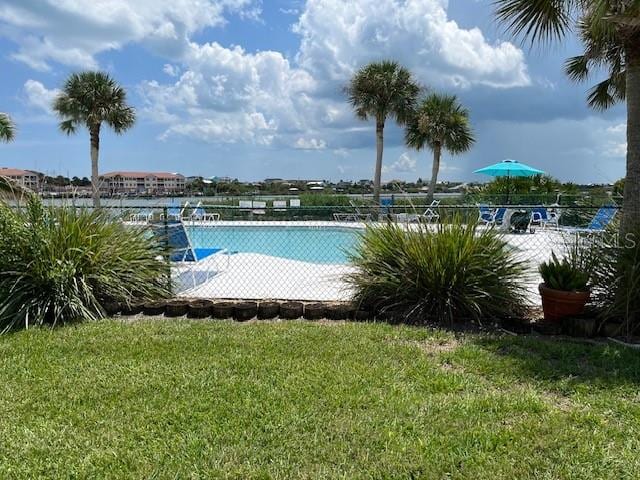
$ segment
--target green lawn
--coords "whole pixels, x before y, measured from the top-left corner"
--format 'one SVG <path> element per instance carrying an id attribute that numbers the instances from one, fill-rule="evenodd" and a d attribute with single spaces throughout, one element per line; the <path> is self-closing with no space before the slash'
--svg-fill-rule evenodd
<path id="1" fill-rule="evenodd" d="M 44 331 L 21 332 L 0 338 L 0 478 L 238 478 L 343 478 L 347 479 L 462 478 L 477 479 L 640 478 L 640 352 L 616 346 L 597 346 L 531 338 L 464 335 L 416 328 L 369 324 L 289 322 L 275 323 L 246 323 L 151 320 L 128 323 L 109 321 Z"/>

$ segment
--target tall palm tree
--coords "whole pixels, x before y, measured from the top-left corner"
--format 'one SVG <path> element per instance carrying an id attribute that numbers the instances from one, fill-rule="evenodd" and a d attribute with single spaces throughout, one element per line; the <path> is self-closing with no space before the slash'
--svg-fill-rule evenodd
<path id="1" fill-rule="evenodd" d="M 0 141 L 7 143 L 13 141 L 15 137 L 15 126 L 8 114 L 0 112 Z"/>
<path id="2" fill-rule="evenodd" d="M 99 174 L 98 166 L 101 128 L 103 123 L 110 127 L 116 134 L 121 134 L 133 126 L 135 122 L 135 110 L 126 104 L 126 92 L 118 83 L 107 74 L 102 72 L 87 71 L 73 74 L 68 78 L 61 93 L 57 97 L 54 102 L 53 108 L 61 119 L 60 130 L 68 135 L 75 133 L 79 127 L 84 126 L 89 131 L 90 139 L 91 171 L 91 179 L 94 207 L 100 207 Z"/>
<path id="3" fill-rule="evenodd" d="M 566 69 L 571 79 L 579 81 L 586 80 L 594 70 L 606 69 L 608 76 L 591 90 L 588 98 L 589 104 L 597 109 L 605 109 L 618 102 L 627 101 L 627 167 L 624 191 L 624 208 L 621 226 L 622 232 L 629 232 L 640 227 L 640 0 L 494 0 L 497 17 L 512 33 L 530 38 L 532 42 L 539 41 L 560 40 L 573 30 L 577 31 L 584 44 L 584 54 L 567 60 Z"/>
<path id="4" fill-rule="evenodd" d="M 374 180 L 374 202 L 379 203 L 381 183 L 381 177 L 384 143 L 384 129 L 387 118 L 391 117 L 400 125 L 405 124 L 411 116 L 415 103 L 420 92 L 420 88 L 409 70 L 392 61 L 382 61 L 368 64 L 357 71 L 345 89 L 349 102 L 353 107 L 358 118 L 365 120 L 372 118 L 376 120 L 376 162 Z"/>
<path id="5" fill-rule="evenodd" d="M 468 151 L 475 141 L 474 135 L 469 122 L 469 112 L 458 101 L 455 95 L 432 93 L 422 100 L 413 117 L 409 122 L 406 129 L 405 138 L 407 145 L 418 150 L 428 147 L 433 152 L 432 173 L 428 193 L 428 203 L 433 201 L 440 165 L 442 150 L 445 150 L 452 154 L 459 154 Z"/>

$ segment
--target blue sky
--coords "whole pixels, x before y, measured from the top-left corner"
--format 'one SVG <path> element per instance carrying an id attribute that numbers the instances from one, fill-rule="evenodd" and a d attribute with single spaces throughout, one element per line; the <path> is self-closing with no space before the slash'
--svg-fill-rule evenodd
<path id="1" fill-rule="evenodd" d="M 622 106 L 603 114 L 589 110 L 584 103 L 588 85 L 572 85 L 561 72 L 564 59 L 581 51 L 577 42 L 531 49 L 507 36 L 493 21 L 490 0 L 136 0 L 67 0 L 3 0 L 0 11 L 0 110 L 10 113 L 19 127 L 15 143 L 0 146 L 0 165 L 27 168 L 54 174 L 85 176 L 89 173 L 88 137 L 85 132 L 69 138 L 59 133 L 49 105 L 69 72 L 94 68 L 106 70 L 128 89 L 130 103 L 137 108 L 138 120 L 134 129 L 122 136 L 104 133 L 101 148 L 101 170 L 152 170 L 177 171 L 187 175 L 230 176 L 250 181 L 269 177 L 343 179 L 371 178 L 375 156 L 373 124 L 356 120 L 340 92 L 355 69 L 369 61 L 393 57 L 411 69 L 422 84 L 437 90 L 456 93 L 470 110 L 478 142 L 469 154 L 444 158 L 441 178 L 453 180 L 483 180 L 472 170 L 508 157 L 532 164 L 559 178 L 580 182 L 612 182 L 624 175 L 625 117 Z M 384 180 L 429 178 L 430 160 L 428 152 L 415 152 L 402 145 L 402 131 L 389 122 L 386 134 Z"/>

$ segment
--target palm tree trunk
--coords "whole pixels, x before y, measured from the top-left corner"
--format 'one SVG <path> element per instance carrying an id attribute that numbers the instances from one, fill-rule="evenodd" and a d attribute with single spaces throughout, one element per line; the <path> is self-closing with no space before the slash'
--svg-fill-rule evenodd
<path id="1" fill-rule="evenodd" d="M 640 228 L 640 46 L 637 36 L 627 43 L 626 54 L 626 88 L 627 110 L 627 167 L 624 191 L 623 216 L 621 226 L 622 233 L 637 232 Z"/>
<path id="2" fill-rule="evenodd" d="M 380 200 L 381 180 L 381 176 L 383 156 L 384 140 L 383 138 L 385 122 L 384 118 L 378 118 L 376 122 L 376 161 L 374 181 L 374 190 L 373 194 L 375 203 L 379 206 Z"/>
<path id="3" fill-rule="evenodd" d="M 93 203 L 95 208 L 100 208 L 100 191 L 99 176 L 98 159 L 99 161 L 100 123 L 90 128 L 90 141 L 91 149 L 90 147 L 91 163 L 91 179 Z"/>
<path id="4" fill-rule="evenodd" d="M 441 152 L 441 145 L 437 142 L 433 150 L 433 154 L 432 173 L 428 193 L 427 197 L 427 201 L 429 204 L 433 202 L 437 181 L 440 166 Z"/>

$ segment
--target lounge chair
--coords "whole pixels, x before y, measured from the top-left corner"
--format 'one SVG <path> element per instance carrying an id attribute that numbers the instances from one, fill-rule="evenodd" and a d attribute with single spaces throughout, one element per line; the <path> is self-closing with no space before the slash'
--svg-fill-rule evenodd
<path id="1" fill-rule="evenodd" d="M 493 226 L 502 225 L 508 224 L 508 219 L 504 217 L 507 215 L 507 208 L 503 207 L 492 209 L 485 205 L 479 205 L 479 215 L 478 222 L 485 225 L 489 226 Z"/>
<path id="2" fill-rule="evenodd" d="M 353 201 L 349 201 L 350 206 L 353 210 L 353 212 L 347 212 L 349 213 L 341 212 L 333 213 L 334 220 L 341 222 L 355 222 L 362 221 L 367 222 L 372 220 L 372 215 L 369 213 L 365 213 L 361 211 L 359 206 L 354 203 Z"/>
<path id="3" fill-rule="evenodd" d="M 559 211 L 553 209 L 549 209 L 545 207 L 537 207 L 532 210 L 529 228 L 536 226 L 538 226 L 544 229 L 550 226 L 557 228 L 559 227 L 559 221 L 561 214 Z"/>
<path id="4" fill-rule="evenodd" d="M 267 203 L 264 201 L 253 201 L 252 204 L 252 213 L 256 215 L 265 215 L 266 213 L 266 209 Z"/>
<path id="5" fill-rule="evenodd" d="M 290 209 L 291 208 L 297 208 L 301 207 L 301 203 L 300 199 L 291 199 L 289 202 Z"/>
<path id="6" fill-rule="evenodd" d="M 240 200 L 239 203 L 239 209 L 244 211 L 251 210 L 252 208 L 252 201 L 248 200 Z"/>
<path id="7" fill-rule="evenodd" d="M 182 208 L 178 205 L 172 205 L 166 208 L 166 214 L 167 220 L 182 220 L 185 214 L 185 210 L 189 207 L 189 202 L 186 202 Z M 163 212 L 160 217 L 160 218 L 164 220 L 165 215 Z"/>
<path id="8" fill-rule="evenodd" d="M 188 233 L 181 221 L 171 221 L 164 224 L 158 224 L 153 229 L 154 234 L 158 236 L 166 243 L 170 253 L 172 282 L 179 292 L 196 286 L 201 283 L 208 281 L 211 275 L 221 272 L 220 262 L 222 255 L 226 255 L 226 264 L 229 265 L 229 254 L 227 250 L 220 248 L 194 248 Z"/>
<path id="9" fill-rule="evenodd" d="M 192 212 L 189 218 L 192 221 L 217 221 L 220 219 L 220 215 L 217 213 L 207 213 L 202 206 L 201 202 L 199 202 Z"/>
<path id="10" fill-rule="evenodd" d="M 150 223 L 153 219 L 153 215 L 154 217 L 153 211 L 149 210 L 144 210 L 130 215 L 130 221 L 133 222 L 141 222 Z"/>
<path id="11" fill-rule="evenodd" d="M 612 206 L 604 206 L 599 209 L 587 227 L 569 227 L 565 229 L 574 232 L 596 233 L 605 231 L 614 219 L 618 211 L 618 207 Z"/>
<path id="12" fill-rule="evenodd" d="M 440 203 L 440 200 L 433 200 L 430 205 L 422 214 L 416 213 L 400 213 L 395 216 L 396 221 L 405 223 L 418 222 L 424 221 L 427 223 L 437 223 L 440 218 L 439 212 L 438 214 L 437 209 Z"/>
<path id="13" fill-rule="evenodd" d="M 286 212 L 287 210 L 287 202 L 284 200 L 274 200 L 273 203 L 273 210 L 276 212 Z"/>

